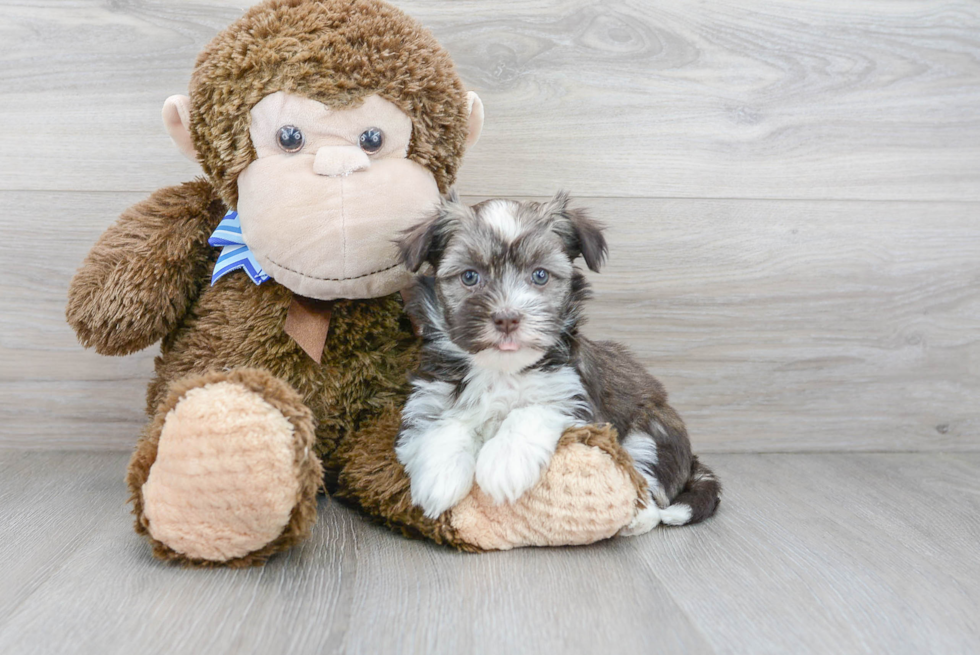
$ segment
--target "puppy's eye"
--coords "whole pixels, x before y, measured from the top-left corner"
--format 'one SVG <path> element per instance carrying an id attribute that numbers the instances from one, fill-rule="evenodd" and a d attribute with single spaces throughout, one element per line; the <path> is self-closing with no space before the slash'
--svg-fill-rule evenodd
<path id="1" fill-rule="evenodd" d="M 460 279 L 463 285 L 469 287 L 475 286 L 480 280 L 480 275 L 477 271 L 473 270 L 466 270 L 460 275 Z"/>
<path id="2" fill-rule="evenodd" d="M 297 152 L 303 147 L 305 140 L 304 136 L 297 126 L 288 125 L 280 128 L 277 134 L 277 141 L 280 148 L 286 152 L 291 153 Z"/>
<path id="3" fill-rule="evenodd" d="M 548 271 L 542 268 L 538 268 L 532 272 L 531 277 L 533 283 L 537 285 L 543 285 L 547 283 L 550 276 Z"/>
<path id="4" fill-rule="evenodd" d="M 358 140 L 360 148 L 367 154 L 373 154 L 378 152 L 382 147 L 384 143 L 384 134 L 379 128 L 372 127 L 361 133 Z"/>

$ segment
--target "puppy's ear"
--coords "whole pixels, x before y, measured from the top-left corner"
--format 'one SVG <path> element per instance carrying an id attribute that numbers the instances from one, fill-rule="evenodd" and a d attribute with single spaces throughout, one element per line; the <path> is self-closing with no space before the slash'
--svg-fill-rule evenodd
<path id="1" fill-rule="evenodd" d="M 545 211 L 551 215 L 553 222 L 553 229 L 561 238 L 564 243 L 568 256 L 573 260 L 581 255 L 590 271 L 598 272 L 605 260 L 608 250 L 607 244 L 603 233 L 603 225 L 589 217 L 587 210 L 568 207 L 569 195 L 563 191 L 559 191 L 552 200 L 545 204 Z"/>
<path id="2" fill-rule="evenodd" d="M 452 231 L 461 213 L 468 212 L 469 208 L 460 202 L 455 190 L 452 189 L 429 218 L 414 226 L 403 231 L 400 238 L 395 241 L 400 252 L 401 260 L 409 271 L 417 273 L 425 261 L 437 267 Z"/>
<path id="3" fill-rule="evenodd" d="M 417 273 L 424 262 L 428 260 L 436 240 L 437 234 L 438 214 L 434 215 L 422 222 L 403 231 L 400 238 L 395 241 L 400 253 L 400 260 L 410 272 Z"/>

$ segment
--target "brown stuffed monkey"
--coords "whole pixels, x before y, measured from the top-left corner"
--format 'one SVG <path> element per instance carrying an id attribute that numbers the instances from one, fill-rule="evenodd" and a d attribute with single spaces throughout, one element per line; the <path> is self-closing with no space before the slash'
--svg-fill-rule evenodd
<path id="1" fill-rule="evenodd" d="M 434 521 L 411 505 L 408 480 L 393 453 L 400 413 L 419 346 L 399 294 L 409 280 L 391 240 L 422 218 L 454 181 L 465 148 L 477 141 L 484 117 L 480 99 L 464 90 L 445 51 L 416 22 L 380 0 L 272 0 L 256 6 L 213 40 L 197 59 L 188 97 L 174 96 L 164 104 L 164 121 L 179 150 L 200 163 L 207 178 L 160 190 L 125 212 L 101 237 L 70 285 L 67 317 L 83 344 L 107 355 L 125 355 L 162 342 L 147 396 L 148 421 L 127 472 L 138 532 L 149 538 L 157 557 L 199 565 L 253 566 L 306 537 L 316 516 L 317 492 L 321 487 L 399 531 L 468 550 L 502 549 L 526 545 L 581 544 L 612 536 L 631 521 L 645 486 L 608 427 L 569 430 L 539 484 L 514 504 L 496 506 L 479 489 Z"/>

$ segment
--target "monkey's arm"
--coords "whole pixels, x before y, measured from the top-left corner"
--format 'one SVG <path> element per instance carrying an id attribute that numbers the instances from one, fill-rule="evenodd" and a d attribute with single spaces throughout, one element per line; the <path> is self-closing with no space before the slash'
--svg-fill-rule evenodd
<path id="1" fill-rule="evenodd" d="M 82 344 L 106 355 L 125 355 L 145 348 L 162 338 L 176 326 L 206 281 L 216 253 L 206 242 L 227 210 L 207 181 L 199 179 L 182 185 L 157 190 L 149 198 L 124 211 L 117 222 L 103 233 L 72 280 L 68 291 L 67 318 Z"/>

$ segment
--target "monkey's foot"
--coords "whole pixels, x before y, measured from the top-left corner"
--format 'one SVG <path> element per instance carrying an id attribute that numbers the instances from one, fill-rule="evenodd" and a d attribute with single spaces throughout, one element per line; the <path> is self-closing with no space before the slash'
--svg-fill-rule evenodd
<path id="1" fill-rule="evenodd" d="M 547 469 L 536 484 L 515 502 L 498 505 L 477 487 L 451 511 L 450 521 L 458 539 L 484 550 L 504 550 L 525 546 L 550 546 L 587 544 L 614 536 L 634 519 L 638 498 L 647 493 L 645 483 L 636 471 L 628 454 L 618 445 L 615 433 L 610 427 L 589 426 L 565 431 Z"/>
<path id="2" fill-rule="evenodd" d="M 130 464 L 128 480 L 133 496 L 137 531 L 148 536 L 158 557 L 199 565 L 218 564 L 241 566 L 263 563 L 268 556 L 304 538 L 315 519 L 316 493 L 322 479 L 322 466 L 313 452 L 314 437 L 312 416 L 293 389 L 264 371 L 243 369 L 184 379 L 172 385 L 170 394 L 145 432 Z"/>

